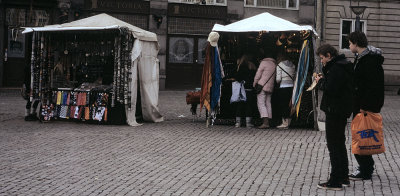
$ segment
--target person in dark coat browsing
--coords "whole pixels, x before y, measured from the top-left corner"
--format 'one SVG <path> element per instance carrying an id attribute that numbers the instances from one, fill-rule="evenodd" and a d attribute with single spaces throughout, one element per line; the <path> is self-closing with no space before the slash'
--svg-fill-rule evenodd
<path id="1" fill-rule="evenodd" d="M 246 127 L 249 128 L 254 127 L 252 121 L 252 117 L 254 116 L 256 105 L 256 95 L 254 91 L 253 84 L 254 79 L 257 69 L 255 65 L 251 60 L 250 55 L 246 54 L 237 60 L 238 65 L 236 74 L 234 79 L 239 82 L 244 82 L 244 86 L 246 93 L 246 101 L 237 103 L 236 114 L 236 120 L 235 127 L 240 127 L 241 123 L 241 118 L 244 117 L 246 118 Z"/>
<path id="2" fill-rule="evenodd" d="M 368 46 L 368 40 L 364 33 L 356 31 L 349 35 L 349 39 L 350 49 L 353 53 L 358 54 L 354 62 L 354 69 L 355 73 L 354 77 L 355 83 L 355 91 L 353 113 L 353 119 L 359 112 L 367 111 L 375 113 L 379 113 L 384 103 L 384 73 L 382 65 L 384 61 L 381 50 L 372 46 Z M 371 179 L 374 168 L 374 161 L 371 155 L 362 155 L 354 154 L 359 166 L 349 177 L 352 180 L 367 180 Z"/>
<path id="3" fill-rule="evenodd" d="M 317 53 L 320 57 L 323 65 L 323 76 L 316 76 L 318 86 L 323 92 L 320 108 L 326 115 L 326 138 L 331 164 L 331 173 L 328 181 L 324 183 L 318 184 L 318 188 L 333 190 L 343 190 L 343 185 L 345 186 L 349 185 L 348 172 L 348 163 L 346 146 L 345 141 L 346 140 L 345 131 L 347 120 L 351 115 L 353 102 L 353 66 L 351 62 L 347 60 L 344 55 L 338 55 L 337 51 L 333 46 L 326 44 L 318 48 Z"/>

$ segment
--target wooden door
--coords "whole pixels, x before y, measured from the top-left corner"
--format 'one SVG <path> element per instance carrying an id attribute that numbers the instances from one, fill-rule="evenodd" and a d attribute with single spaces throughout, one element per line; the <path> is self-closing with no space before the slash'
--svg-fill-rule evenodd
<path id="1" fill-rule="evenodd" d="M 166 80 L 166 88 L 171 89 L 180 89 L 193 90 L 196 88 L 200 88 L 201 82 L 202 70 L 204 62 L 205 56 L 205 49 L 207 42 L 207 38 L 204 36 L 197 36 L 179 35 L 175 36 L 169 36 L 168 40 L 167 71 Z"/>
<path id="2" fill-rule="evenodd" d="M 21 30 L 11 29 L 5 28 L 9 31 L 5 31 L 4 44 L 4 53 L 8 56 L 3 59 L 4 61 L 3 86 L 8 87 L 21 87 L 23 83 L 24 79 L 24 67 L 27 62 L 27 53 L 28 53 L 26 45 L 26 41 L 30 41 L 26 39 L 26 35 L 21 33 Z"/>

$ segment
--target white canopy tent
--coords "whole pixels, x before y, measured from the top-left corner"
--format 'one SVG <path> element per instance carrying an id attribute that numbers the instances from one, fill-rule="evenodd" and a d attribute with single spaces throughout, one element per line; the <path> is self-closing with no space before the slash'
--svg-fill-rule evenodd
<path id="1" fill-rule="evenodd" d="M 238 34 L 252 32 L 267 32 L 265 33 L 274 32 L 294 32 L 309 31 L 312 36 L 311 41 L 312 39 L 311 47 L 314 47 L 315 39 L 318 35 L 316 31 L 314 30 L 312 26 L 307 25 L 301 26 L 281 18 L 275 16 L 266 12 L 260 14 L 226 25 L 215 24 L 212 31 L 218 32 L 223 36 L 222 34 Z M 312 93 L 312 111 L 315 111 L 316 111 L 316 102 L 317 98 L 314 91 Z M 318 130 L 317 123 L 317 116 L 316 112 L 314 112 L 314 128 Z"/>
<path id="2" fill-rule="evenodd" d="M 158 42 L 156 34 L 142 29 L 120 20 L 104 13 L 100 14 L 86 18 L 78 20 L 68 23 L 52 25 L 41 27 L 25 27 L 24 33 L 29 33 L 35 31 L 61 31 L 78 30 L 82 31 L 83 30 L 97 30 L 114 29 L 118 29 L 122 27 L 128 28 L 132 33 L 135 38 L 144 41 L 149 41 Z"/>
<path id="3" fill-rule="evenodd" d="M 256 32 L 265 31 L 269 32 L 278 31 L 296 31 L 309 30 L 314 31 L 315 36 L 316 33 L 311 26 L 307 25 L 305 26 L 301 26 L 291 22 L 275 16 L 265 12 L 252 17 L 247 18 L 230 24 L 226 25 L 215 24 L 212 31 L 221 32 Z"/>
<path id="4" fill-rule="evenodd" d="M 139 28 L 104 13 L 68 23 L 56 25 L 52 25 L 41 27 L 26 27 L 23 33 L 29 33 L 37 31 L 41 32 L 62 31 L 80 31 L 101 30 L 127 28 L 129 29 L 135 39 L 132 50 L 131 62 L 132 64 L 130 72 L 132 73 L 132 80 L 129 84 L 129 88 L 131 93 L 131 110 L 125 104 L 126 111 L 127 123 L 132 126 L 141 125 L 136 122 L 135 114 L 136 112 L 137 94 L 138 82 L 139 79 L 141 102 L 142 113 L 144 121 L 159 122 L 163 121 L 163 118 L 159 111 L 158 106 L 159 80 L 159 61 L 157 58 L 159 47 L 156 34 Z"/>

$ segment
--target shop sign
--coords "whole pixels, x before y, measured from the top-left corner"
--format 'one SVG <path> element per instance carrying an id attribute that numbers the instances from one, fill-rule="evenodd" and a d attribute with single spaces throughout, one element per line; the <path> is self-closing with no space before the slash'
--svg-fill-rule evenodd
<path id="1" fill-rule="evenodd" d="M 199 18 L 208 18 L 221 19 L 225 19 L 227 16 L 227 7 L 225 6 L 198 5 L 184 4 L 169 4 L 168 7 L 168 15 L 170 16 L 191 17 L 195 16 Z"/>
<path id="2" fill-rule="evenodd" d="M 122 0 L 92 0 L 92 8 L 97 11 L 116 12 L 140 13 L 147 14 L 149 13 L 150 7 L 150 2 L 148 1 L 142 1 Z"/>

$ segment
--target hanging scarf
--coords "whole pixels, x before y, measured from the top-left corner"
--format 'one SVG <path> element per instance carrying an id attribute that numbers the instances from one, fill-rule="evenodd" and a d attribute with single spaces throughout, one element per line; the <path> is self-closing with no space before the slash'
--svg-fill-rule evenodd
<path id="1" fill-rule="evenodd" d="M 201 88 L 200 107 L 200 111 L 202 110 L 203 104 L 209 112 L 211 108 L 210 101 L 210 91 L 212 84 L 212 77 L 211 73 L 212 67 L 212 51 L 213 47 L 208 43 L 208 44 L 206 48 L 206 53 L 205 62 L 203 68 L 201 84 Z"/>
<path id="2" fill-rule="evenodd" d="M 309 55 L 310 50 L 309 46 L 309 42 L 308 40 L 304 40 L 301 52 L 297 70 L 296 75 L 296 80 L 294 85 L 291 103 L 292 106 L 291 111 L 292 115 L 295 111 L 297 116 L 300 108 L 301 98 L 304 86 L 307 79 L 308 69 L 310 64 Z"/>
<path id="3" fill-rule="evenodd" d="M 211 109 L 215 109 L 218 104 L 220 96 L 220 89 L 222 81 L 220 59 L 218 55 L 217 47 L 214 47 L 212 48 L 214 53 L 213 57 L 213 67 L 212 65 L 213 70 L 213 74 L 212 81 L 213 81 L 211 89 Z"/>

